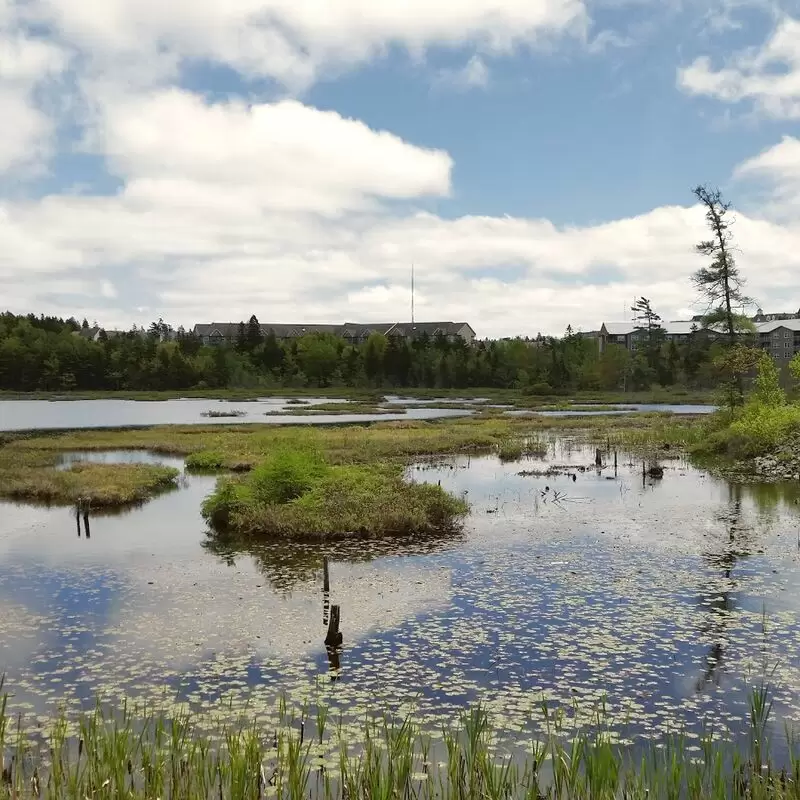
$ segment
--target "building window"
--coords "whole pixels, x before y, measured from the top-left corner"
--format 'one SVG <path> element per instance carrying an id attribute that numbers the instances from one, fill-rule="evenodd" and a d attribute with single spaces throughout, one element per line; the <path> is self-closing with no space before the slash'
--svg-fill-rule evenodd
<path id="1" fill-rule="evenodd" d="M 789 338 L 790 334 L 789 331 L 785 331 L 784 334 L 784 338 Z"/>

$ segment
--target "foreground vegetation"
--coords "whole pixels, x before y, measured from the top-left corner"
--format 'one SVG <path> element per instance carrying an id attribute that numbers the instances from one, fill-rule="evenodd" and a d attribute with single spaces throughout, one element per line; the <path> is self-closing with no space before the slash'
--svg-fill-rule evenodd
<path id="1" fill-rule="evenodd" d="M 695 800 L 785 800 L 800 797 L 800 761 L 790 738 L 788 757 L 783 765 L 772 761 L 768 731 L 772 702 L 764 686 L 752 690 L 750 727 L 739 749 L 704 736 L 701 747 L 691 746 L 678 736 L 646 749 L 635 759 L 604 730 L 602 710 L 595 711 L 593 725 L 566 740 L 560 724 L 565 716 L 542 700 L 540 711 L 546 721 L 548 735 L 507 750 L 496 746 L 497 729 L 481 706 L 464 712 L 458 725 L 444 731 L 440 742 L 425 733 L 415 719 L 368 711 L 357 741 L 348 741 L 340 719 L 332 718 L 324 705 L 291 711 L 282 703 L 270 725 L 246 717 L 235 723 L 216 722 L 205 732 L 187 711 L 157 711 L 126 704 L 120 709 L 98 707 L 74 720 L 61 716 L 31 732 L 5 714 L 5 701 L 0 699 L 0 754 L 3 764 L 0 798 L 98 798 L 162 798 L 259 800 L 266 797 L 375 800 L 396 798 L 458 800 L 591 800 L 691 798 Z"/>
<path id="2" fill-rule="evenodd" d="M 260 534 L 296 538 L 336 538 L 358 536 L 400 536 L 437 533 L 453 529 L 469 508 L 464 501 L 451 496 L 438 486 L 406 483 L 400 465 L 384 464 L 365 466 L 329 466 L 317 452 L 292 450 L 274 454 L 244 478 L 223 479 L 203 506 L 203 514 L 215 528 L 246 534 Z"/>

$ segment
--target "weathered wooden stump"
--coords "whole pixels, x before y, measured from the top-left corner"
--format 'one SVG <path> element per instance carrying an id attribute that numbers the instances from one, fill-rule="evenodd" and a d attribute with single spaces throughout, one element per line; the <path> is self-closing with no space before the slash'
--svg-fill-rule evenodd
<path id="1" fill-rule="evenodd" d="M 330 617 L 327 634 L 325 640 L 326 647 L 339 647 L 342 643 L 343 637 L 340 631 L 340 605 L 332 605 L 330 612 Z"/>

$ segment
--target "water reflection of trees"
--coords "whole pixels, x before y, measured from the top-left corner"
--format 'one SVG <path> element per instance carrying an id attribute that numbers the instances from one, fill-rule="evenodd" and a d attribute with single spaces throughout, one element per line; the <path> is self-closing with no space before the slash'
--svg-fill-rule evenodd
<path id="1" fill-rule="evenodd" d="M 210 532 L 202 547 L 224 560 L 229 566 L 235 566 L 236 559 L 243 556 L 251 558 L 275 590 L 287 592 L 300 583 L 316 582 L 321 586 L 322 604 L 322 630 L 326 630 L 324 644 L 328 660 L 331 681 L 338 681 L 342 668 L 342 651 L 344 640 L 341 625 L 346 629 L 347 615 L 338 604 L 331 604 L 331 582 L 329 568 L 330 562 L 351 563 L 365 563 L 381 557 L 415 556 L 424 555 L 454 547 L 463 540 L 463 533 L 456 532 L 448 534 L 441 534 L 421 540 L 417 538 L 404 538 L 334 542 L 307 543 L 266 541 L 251 537 L 246 538 Z"/>
<path id="2" fill-rule="evenodd" d="M 752 501 L 759 514 L 760 520 L 767 525 L 774 524 L 779 518 L 781 509 L 800 511 L 800 484 L 794 483 L 760 483 L 748 484 L 743 487 L 747 495 Z"/>
<path id="3" fill-rule="evenodd" d="M 266 540 L 255 537 L 239 537 L 227 534 L 209 533 L 203 544 L 204 549 L 214 554 L 231 566 L 235 565 L 237 558 L 249 557 L 275 590 L 289 593 L 297 584 L 318 581 L 322 576 L 324 561 L 351 563 L 366 563 L 382 557 L 416 556 L 430 554 L 455 547 L 465 539 L 462 531 L 428 536 L 424 539 L 403 537 L 383 538 L 378 540 L 360 539 L 354 541 L 286 542 L 273 539 Z"/>
<path id="4" fill-rule="evenodd" d="M 741 559 L 748 557 L 753 547 L 754 534 L 752 529 L 743 519 L 742 509 L 744 492 L 742 485 L 730 484 L 727 507 L 716 516 L 716 520 L 721 523 L 724 534 L 704 556 L 705 562 L 719 573 L 723 586 L 713 583 L 706 592 L 700 594 L 699 603 L 704 610 L 702 632 L 705 638 L 712 638 L 712 643 L 706 656 L 706 667 L 696 686 L 698 693 L 710 684 L 719 685 L 724 671 L 724 644 L 735 607 L 734 592 L 736 588 L 736 582 L 733 576 L 734 570 Z"/>

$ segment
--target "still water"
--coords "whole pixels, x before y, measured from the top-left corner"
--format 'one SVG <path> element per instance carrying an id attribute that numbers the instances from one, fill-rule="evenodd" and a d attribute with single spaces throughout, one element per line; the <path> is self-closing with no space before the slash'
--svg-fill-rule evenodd
<path id="1" fill-rule="evenodd" d="M 621 742 L 639 741 L 686 727 L 690 739 L 712 722 L 718 733 L 734 735 L 744 727 L 747 684 L 771 673 L 779 719 L 800 724 L 800 589 L 797 488 L 731 486 L 677 460 L 666 460 L 663 480 L 643 479 L 640 465 L 620 455 L 618 468 L 593 469 L 593 452 L 559 438 L 545 457 L 504 464 L 494 457 L 439 459 L 409 469 L 409 479 L 435 482 L 469 499 L 473 508 L 462 533 L 424 543 L 394 542 L 320 546 L 228 541 L 208 534 L 199 513 L 200 503 L 214 485 L 214 477 L 186 475 L 180 488 L 126 513 L 78 520 L 70 510 L 0 503 L 0 666 L 14 695 L 10 708 L 43 713 L 58 701 L 89 704 L 97 694 L 156 698 L 196 705 L 225 696 L 233 709 L 270 707 L 282 691 L 295 701 L 319 695 L 350 719 L 381 702 L 393 709 L 416 708 L 433 729 L 453 719 L 465 705 L 481 699 L 496 716 L 510 743 L 540 729 L 540 701 L 589 709 L 603 697 Z M 341 606 L 343 648 L 329 652 L 323 644 L 330 604 Z M 330 560 L 330 593 L 323 593 L 323 556 Z M 75 454 L 73 458 L 127 459 L 129 454 Z"/>
<path id="2" fill-rule="evenodd" d="M 315 414 L 311 416 L 291 415 L 293 408 L 311 408 L 322 403 L 339 402 L 346 404 L 347 400 L 332 400 L 328 398 L 304 398 L 302 405 L 291 404 L 284 398 L 267 398 L 246 402 L 187 398 L 159 401 L 139 401 L 111 399 L 63 401 L 31 400 L 0 400 L 0 431 L 101 428 L 165 425 L 252 424 L 319 424 L 381 421 L 407 419 L 429 419 L 467 415 L 472 412 L 459 409 L 414 408 L 389 414 Z M 242 412 L 241 416 L 208 418 L 208 412 L 219 414 Z"/>
<path id="3" fill-rule="evenodd" d="M 290 414 L 298 405 L 283 398 L 266 398 L 247 402 L 198 399 L 177 399 L 160 401 L 102 400 L 49 401 L 45 400 L 0 400 L 0 431 L 74 429 L 128 427 L 161 425 L 254 424 L 336 424 L 413 419 L 421 420 L 465 416 L 474 413 L 468 408 L 427 408 L 418 406 L 432 401 L 387 395 L 383 408 L 390 413 L 372 414 L 316 414 L 305 416 Z M 590 416 L 601 414 L 627 414 L 641 412 L 668 412 L 678 414 L 704 414 L 716 409 L 712 406 L 680 405 L 630 405 L 602 411 L 582 410 L 522 411 L 506 410 L 509 415 Z M 501 408 L 507 408 L 483 403 L 482 399 L 451 399 L 439 399 L 434 402 Z M 347 400 L 332 400 L 328 398 L 305 398 L 300 407 L 311 408 L 322 403 L 339 402 L 346 406 Z M 241 412 L 240 416 L 207 417 L 208 412 L 219 414 Z"/>

